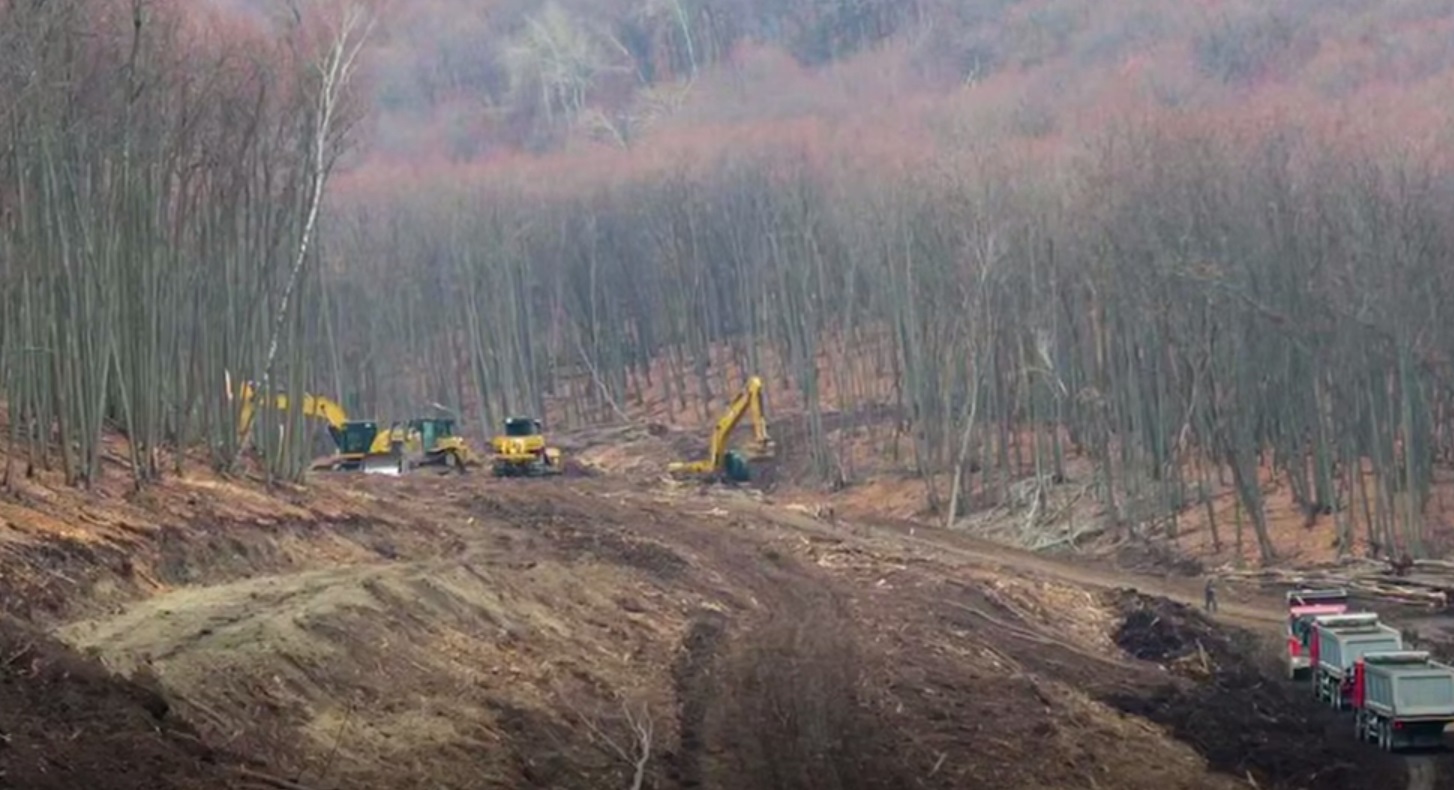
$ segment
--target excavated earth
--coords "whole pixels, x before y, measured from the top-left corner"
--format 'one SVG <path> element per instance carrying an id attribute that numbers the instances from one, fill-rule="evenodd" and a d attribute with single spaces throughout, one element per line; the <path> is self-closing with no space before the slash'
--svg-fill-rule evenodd
<path id="1" fill-rule="evenodd" d="M 1222 623 L 1168 600 L 1115 589 L 1122 584 L 1185 599 L 1192 588 L 1053 562 L 954 536 L 814 518 L 748 491 L 702 490 L 609 475 L 494 481 L 481 475 L 344 478 L 264 495 L 251 484 L 172 479 L 129 501 L 119 493 L 82 498 L 33 488 L 0 505 L 0 655 L 0 787 L 571 788 L 1197 788 L 1403 788 L 1407 766 L 1353 741 L 1345 725 L 1265 666 L 1265 640 L 1276 636 L 1277 612 L 1254 600 L 1232 605 Z"/>

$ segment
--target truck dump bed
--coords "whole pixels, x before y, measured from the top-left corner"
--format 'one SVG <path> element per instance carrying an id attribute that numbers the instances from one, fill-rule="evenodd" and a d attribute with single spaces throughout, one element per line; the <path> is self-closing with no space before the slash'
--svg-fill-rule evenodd
<path id="1" fill-rule="evenodd" d="M 1355 717 L 1355 733 L 1359 739 L 1374 742 L 1386 751 L 1396 751 L 1411 747 L 1439 747 L 1444 745 L 1444 731 L 1447 724 L 1454 721 L 1454 667 L 1431 660 L 1430 654 L 1424 651 L 1368 652 L 1355 663 L 1353 674 L 1351 702 Z"/>
<path id="2" fill-rule="evenodd" d="M 1340 626 L 1327 622 L 1335 618 L 1319 618 L 1313 628 L 1312 635 L 1314 663 L 1320 671 L 1335 677 L 1341 677 L 1351 671 L 1355 662 L 1367 653 L 1384 653 L 1401 651 L 1403 646 L 1401 634 L 1398 629 L 1380 623 Z"/>
<path id="3" fill-rule="evenodd" d="M 1454 667 L 1431 660 L 1427 651 L 1400 651 L 1396 652 L 1365 654 L 1362 661 L 1363 702 L 1368 708 L 1399 720 L 1418 719 L 1435 719 L 1454 720 Z"/>

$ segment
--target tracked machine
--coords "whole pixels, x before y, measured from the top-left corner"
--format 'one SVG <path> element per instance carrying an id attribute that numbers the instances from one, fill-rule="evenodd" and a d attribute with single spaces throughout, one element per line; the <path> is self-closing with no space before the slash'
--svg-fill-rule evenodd
<path id="1" fill-rule="evenodd" d="M 447 417 L 414 418 L 402 426 L 397 426 L 391 430 L 390 443 L 392 451 L 401 458 L 404 469 L 423 467 L 440 467 L 463 474 L 467 468 L 479 465 L 480 461 L 463 437 L 455 433 L 455 419 Z"/>
<path id="2" fill-rule="evenodd" d="M 351 420 L 341 405 L 329 398 L 305 393 L 301 404 L 301 413 L 306 417 L 325 420 L 336 451 L 333 455 L 314 460 L 312 469 L 326 471 L 363 471 L 367 473 L 399 473 L 399 458 L 391 444 L 390 432 L 382 431 L 374 420 Z M 258 403 L 255 386 L 250 382 L 243 384 L 237 398 L 240 402 L 239 423 L 239 439 L 244 442 L 252 428 Z M 270 405 L 280 411 L 287 411 L 291 405 L 287 394 L 277 394 Z"/>
<path id="3" fill-rule="evenodd" d="M 531 417 L 518 416 L 505 419 L 503 423 L 503 433 L 492 438 L 491 469 L 495 477 L 533 477 L 555 475 L 564 472 L 564 458 L 560 449 L 548 445 L 543 435 L 541 420 Z"/>
<path id="4" fill-rule="evenodd" d="M 759 376 L 750 376 L 743 390 L 734 399 L 716 425 L 710 438 L 708 456 L 703 460 L 669 463 L 668 474 L 677 479 L 699 479 L 737 483 L 747 482 L 752 478 L 751 462 L 770 458 L 775 455 L 775 444 L 768 432 L 763 403 L 763 385 Z M 746 415 L 751 417 L 754 432 L 753 441 L 747 452 L 743 453 L 727 448 L 732 433 Z"/>

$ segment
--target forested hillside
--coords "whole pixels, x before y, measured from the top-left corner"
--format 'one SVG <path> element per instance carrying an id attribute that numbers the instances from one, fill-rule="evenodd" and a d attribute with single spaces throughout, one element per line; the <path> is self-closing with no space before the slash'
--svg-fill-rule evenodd
<path id="1" fill-rule="evenodd" d="M 688 421 L 709 415 L 744 369 L 771 375 L 774 408 L 805 411 L 816 476 L 825 483 L 854 483 L 855 468 L 824 425 L 824 412 L 895 407 L 909 464 L 939 513 L 1002 502 L 1019 479 L 1060 480 L 1071 455 L 1094 458 L 1096 493 L 1115 524 L 1133 524 L 1204 503 L 1223 478 L 1234 486 L 1265 558 L 1277 551 L 1265 530 L 1263 477 L 1272 469 L 1309 516 L 1332 521 L 1342 544 L 1437 549 L 1436 476 L 1454 449 L 1454 335 L 1441 310 L 1454 290 L 1448 115 L 1454 93 L 1454 11 L 1441 2 L 922 1 L 654 0 L 635 2 L 316 4 L 297 16 L 264 3 L 219 0 L 209 6 L 72 0 L 0 9 L 0 152 L 0 345 L 11 467 L 55 465 L 80 484 L 100 474 L 107 425 L 126 432 L 137 484 L 166 472 L 162 449 L 201 447 L 218 467 L 238 456 L 226 383 L 248 377 L 283 389 L 332 391 L 362 413 L 403 416 L 436 401 L 462 411 L 478 431 L 521 409 L 574 425 L 664 407 L 654 418 Z M 281 444 L 265 429 L 262 451 L 275 474 L 298 475 L 307 457 L 296 430 Z"/>

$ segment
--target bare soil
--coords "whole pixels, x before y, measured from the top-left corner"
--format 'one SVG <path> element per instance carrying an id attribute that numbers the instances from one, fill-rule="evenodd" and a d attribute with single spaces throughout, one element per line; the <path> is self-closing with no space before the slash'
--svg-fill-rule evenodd
<path id="1" fill-rule="evenodd" d="M 69 790 L 73 788 L 175 789 L 243 787 L 236 760 L 204 745 L 187 723 L 175 715 L 159 690 L 114 677 L 95 662 L 82 659 L 63 644 L 25 624 L 8 618 L 0 620 L 0 787 L 33 790 Z"/>
<path id="2" fill-rule="evenodd" d="M 1401 786 L 1406 766 L 1358 745 L 1302 692 L 1263 670 L 1260 638 L 1276 638 L 1282 619 L 1275 598 L 1227 592 L 1222 613 L 1211 620 L 1180 605 L 1201 595 L 1196 579 L 1128 574 L 1106 565 L 1060 561 L 899 520 L 815 517 L 768 492 L 665 484 L 659 475 L 663 454 L 613 453 L 622 437 L 604 432 L 562 441 L 595 475 L 496 480 L 484 475 L 336 476 L 303 489 L 266 492 L 244 481 L 172 480 L 131 501 L 118 493 L 86 495 L 35 486 L 0 507 L 0 604 L 117 674 L 45 640 L 51 682 L 77 690 L 50 692 L 24 675 L 5 686 L 20 713 L 0 712 L 5 733 L 28 731 L 26 751 L 0 744 L 0 768 L 30 779 L 60 762 L 90 771 L 55 787 L 247 786 L 259 771 L 306 788 L 630 787 L 679 788 L 1176 788 Z M 110 715 L 95 737 L 72 737 L 76 709 L 47 701 L 103 692 Z M 11 767 L 6 750 L 31 756 Z M 663 441 L 642 429 L 632 442 Z"/>

